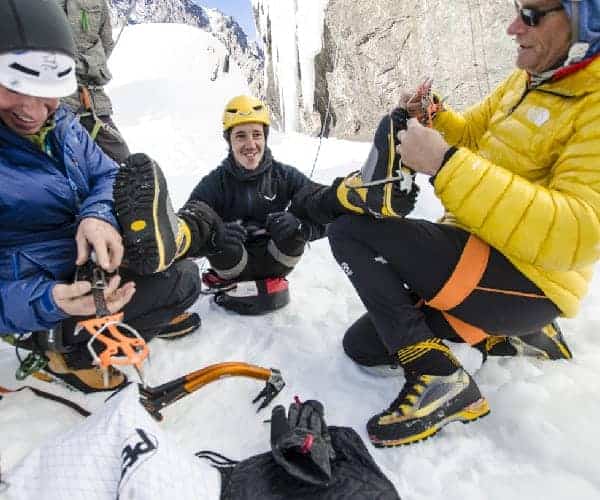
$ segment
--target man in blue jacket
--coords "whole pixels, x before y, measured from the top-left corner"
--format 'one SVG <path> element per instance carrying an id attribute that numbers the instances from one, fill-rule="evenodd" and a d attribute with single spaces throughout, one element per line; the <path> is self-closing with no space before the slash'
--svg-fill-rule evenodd
<path id="1" fill-rule="evenodd" d="M 124 252 L 120 231 L 113 206 L 113 186 L 119 167 L 101 151 L 72 114 L 59 104 L 59 98 L 71 94 L 76 88 L 74 65 L 75 46 L 67 19 L 56 3 L 36 0 L 6 0 L 0 4 L 0 335 L 32 333 L 28 346 L 43 353 L 47 359 L 46 371 L 84 392 L 112 389 L 124 383 L 124 375 L 113 369 L 106 385 L 99 370 L 92 366 L 84 334 L 74 335 L 76 320 L 95 315 L 96 309 L 89 281 L 73 281 L 76 267 L 85 264 L 95 252 L 97 265 L 110 273 L 120 270 L 108 282 L 104 293 L 107 309 L 112 313 L 123 310 L 126 322 L 139 330 L 145 338 L 179 336 L 198 328 L 200 317 L 184 312 L 197 299 L 200 287 L 197 267 L 190 261 L 181 260 L 173 264 L 174 254 L 169 256 L 167 264 L 153 269 L 121 268 Z M 128 158 L 128 169 L 159 168 L 142 154 Z M 163 212 L 167 209 L 166 185 L 161 194 Z"/>

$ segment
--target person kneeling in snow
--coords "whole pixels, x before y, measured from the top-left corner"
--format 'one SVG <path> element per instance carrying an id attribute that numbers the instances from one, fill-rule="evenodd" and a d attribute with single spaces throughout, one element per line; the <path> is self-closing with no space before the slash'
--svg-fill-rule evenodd
<path id="1" fill-rule="evenodd" d="M 186 226 L 171 214 L 164 178 L 157 165 L 143 155 L 132 155 L 120 171 L 116 163 L 104 155 L 72 113 L 59 103 L 59 98 L 76 90 L 75 57 L 76 50 L 67 18 L 55 1 L 6 0 L 0 3 L 0 207 L 0 336 L 11 334 L 18 336 L 16 343 L 45 355 L 46 372 L 85 392 L 114 389 L 125 382 L 124 374 L 112 369 L 106 385 L 86 348 L 88 337 L 84 332 L 74 335 L 77 320 L 95 315 L 96 309 L 89 281 L 73 282 L 77 266 L 85 265 L 93 250 L 99 266 L 109 273 L 119 270 L 126 283 L 120 287 L 120 276 L 110 278 L 104 292 L 107 309 L 112 313 L 123 310 L 126 322 L 138 330 L 146 340 L 155 336 L 169 338 L 189 333 L 200 325 L 199 315 L 184 312 L 199 297 L 200 285 L 197 267 L 189 259 L 173 263 L 177 252 L 174 235 Z M 125 234 L 125 262 L 122 240 L 113 202 L 113 183 L 116 177 L 115 196 L 121 212 L 119 219 Z M 161 234 L 165 241 L 157 242 L 153 234 Z M 184 238 L 179 238 L 182 247 L 186 245 Z M 147 231 L 139 230 L 145 224 Z"/>
<path id="2" fill-rule="evenodd" d="M 223 135 L 229 146 L 229 154 L 222 164 L 202 179 L 192 192 L 181 213 L 202 218 L 208 226 L 204 232 L 205 242 L 200 252 L 207 255 L 212 269 L 202 277 L 207 286 L 217 289 L 236 285 L 235 290 L 218 292 L 215 298 L 217 304 L 242 314 L 258 314 L 284 306 L 289 300 L 287 279 L 283 278 L 290 273 L 302 256 L 306 242 L 325 236 L 325 226 L 301 219 L 288 209 L 292 199 L 300 190 L 313 183 L 297 169 L 274 160 L 267 144 L 270 122 L 268 109 L 264 103 L 253 97 L 242 95 L 233 98 L 226 104 L 223 116 Z"/>
<path id="3" fill-rule="evenodd" d="M 345 333 L 344 350 L 358 364 L 373 368 L 402 366 L 407 381 L 390 407 L 368 420 L 367 431 L 375 446 L 397 446 L 427 438 L 451 421 L 469 422 L 487 414 L 490 408 L 472 379 L 442 340 L 462 340 L 480 348 L 487 355 L 531 354 L 544 359 L 569 359 L 572 355 L 554 319 L 560 315 L 575 317 L 600 254 L 600 18 L 600 0 L 573 1 L 533 0 L 516 4 L 516 14 L 507 31 L 518 43 L 517 69 L 482 102 L 461 115 L 443 106 L 433 117 L 432 128 L 424 127 L 418 119 L 409 119 L 407 129 L 395 134 L 403 164 L 428 176 L 447 212 L 441 223 L 405 218 L 372 220 L 366 217 L 340 217 L 328 227 L 332 252 L 357 291 L 368 312 Z M 320 222 L 329 222 L 337 203 L 346 203 L 345 182 L 337 181 L 334 186 L 303 194 L 300 204 Z M 430 92 L 427 84 L 400 101 L 408 115 L 429 121 L 421 102 Z M 385 159 L 393 147 L 378 151 Z"/>

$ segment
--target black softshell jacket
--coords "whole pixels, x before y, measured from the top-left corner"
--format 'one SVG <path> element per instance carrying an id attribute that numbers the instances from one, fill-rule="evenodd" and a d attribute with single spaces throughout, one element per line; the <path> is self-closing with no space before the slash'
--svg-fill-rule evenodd
<path id="1" fill-rule="evenodd" d="M 236 164 L 231 153 L 221 164 L 202 179 L 192 192 L 190 199 L 202 201 L 211 206 L 224 222 L 240 221 L 245 225 L 254 225 L 260 228 L 265 228 L 267 214 L 287 210 L 290 206 L 292 198 L 301 190 L 314 183 L 306 176 L 294 167 L 273 160 L 270 150 L 266 148 L 262 163 L 254 170 L 250 171 Z M 324 237 L 327 227 L 298 216 L 302 223 L 302 233 L 308 242 Z"/>

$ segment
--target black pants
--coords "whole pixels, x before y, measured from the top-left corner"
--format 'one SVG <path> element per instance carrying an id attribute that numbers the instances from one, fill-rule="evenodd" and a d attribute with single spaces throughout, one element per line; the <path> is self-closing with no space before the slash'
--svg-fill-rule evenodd
<path id="1" fill-rule="evenodd" d="M 240 281 L 261 279 L 286 276 L 292 271 L 302 255 L 305 247 L 305 241 L 301 236 L 296 235 L 284 240 L 276 242 L 270 238 L 264 237 L 247 242 L 244 246 L 238 245 L 225 248 L 222 252 L 208 257 L 211 267 L 222 277 L 226 279 L 235 279 Z"/>
<path id="2" fill-rule="evenodd" d="M 122 164 L 130 154 L 129 148 L 126 143 L 114 122 L 109 115 L 103 115 L 98 117 L 105 125 L 98 132 L 95 141 L 105 154 L 119 164 Z M 91 134 L 95 125 L 95 119 L 90 115 L 80 117 L 80 124 Z"/>
<path id="3" fill-rule="evenodd" d="M 385 347 L 384 358 L 392 355 L 402 348 L 433 337 L 456 338 L 456 334 L 439 311 L 427 306 L 417 307 L 419 299 L 430 300 L 439 292 L 454 270 L 469 236 L 468 232 L 456 227 L 412 219 L 389 219 L 377 220 L 363 216 L 342 216 L 329 226 L 329 239 L 334 256 L 354 286 L 367 310 L 368 317 L 362 318 L 350 328 L 344 343 L 347 349 L 360 338 L 379 352 L 377 345 Z M 465 322 L 480 328 L 489 334 L 506 335 L 524 335 L 538 330 L 553 320 L 560 312 L 554 304 L 544 296 L 542 291 L 519 271 L 498 251 L 491 249 L 488 264 L 476 289 L 460 304 L 447 312 Z"/>
<path id="4" fill-rule="evenodd" d="M 163 272 L 144 276 L 135 275 L 123 267 L 120 271 L 122 282 L 134 281 L 136 285 L 136 291 L 130 302 L 123 308 L 124 316 L 124 322 L 136 329 L 147 340 L 151 339 L 172 319 L 182 313 L 196 301 L 200 293 L 200 282 L 198 268 L 193 261 L 186 259 L 176 262 Z M 86 341 L 85 335 L 73 336 L 75 324 L 83 318 L 69 318 L 63 322 L 63 341 L 66 346 Z"/>

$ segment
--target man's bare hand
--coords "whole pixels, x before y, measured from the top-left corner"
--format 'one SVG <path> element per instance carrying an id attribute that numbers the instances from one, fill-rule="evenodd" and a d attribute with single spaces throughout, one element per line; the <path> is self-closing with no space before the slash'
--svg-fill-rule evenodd
<path id="1" fill-rule="evenodd" d="M 402 91 L 399 101 L 398 106 L 406 110 L 411 118 L 420 118 L 425 111 L 423 108 L 423 98 L 430 96 L 433 79 L 427 79 L 422 83 L 412 92 L 406 91 Z"/>
<path id="2" fill-rule="evenodd" d="M 75 238 L 77 245 L 77 256 L 76 265 L 83 265 L 89 258 L 91 249 L 95 251 L 97 263 L 100 267 L 109 272 L 114 272 L 121 264 L 124 252 L 123 248 L 121 235 L 113 226 L 106 222 L 95 218 L 89 217 L 83 219 L 80 223 Z"/>
<path id="3" fill-rule="evenodd" d="M 401 142 L 395 150 L 401 155 L 402 163 L 416 171 L 428 175 L 432 176 L 436 174 L 440 168 L 445 154 L 450 147 L 438 131 L 425 127 L 420 124 L 418 120 L 413 118 L 407 122 L 407 130 L 399 130 L 398 137 Z"/>
<path id="4" fill-rule="evenodd" d="M 90 293 L 91 289 L 91 284 L 86 281 L 79 281 L 69 285 L 65 284 L 56 284 L 52 290 L 52 296 L 57 306 L 63 311 L 72 316 L 93 316 L 96 312 L 96 308 L 93 297 Z M 104 291 L 104 295 L 107 308 L 111 313 L 115 313 L 121 310 L 131 299 L 135 292 L 135 282 L 128 282 L 119 288 L 120 280 L 120 276 L 114 275 L 110 280 Z"/>

